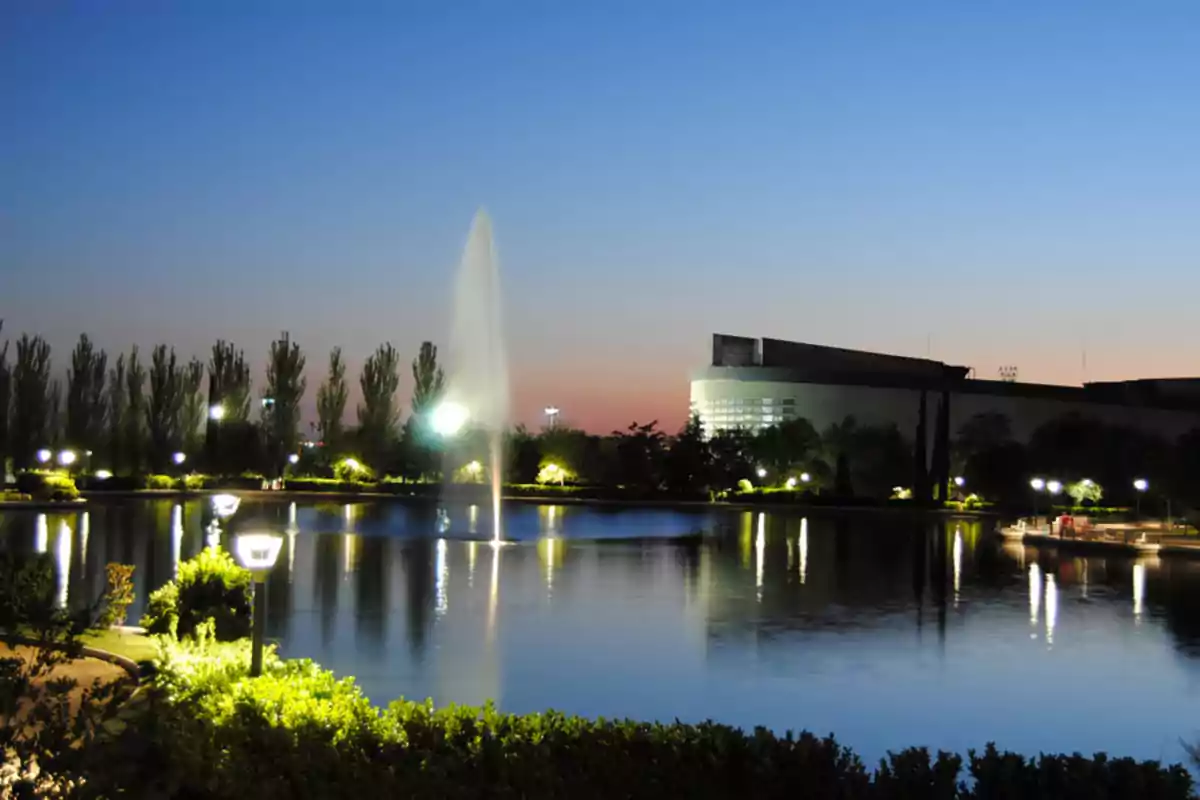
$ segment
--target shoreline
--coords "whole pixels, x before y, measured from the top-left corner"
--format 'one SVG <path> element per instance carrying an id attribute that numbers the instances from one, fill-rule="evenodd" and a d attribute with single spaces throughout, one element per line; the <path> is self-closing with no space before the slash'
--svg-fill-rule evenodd
<path id="1" fill-rule="evenodd" d="M 983 518 L 999 516 L 998 512 L 986 509 L 923 508 L 895 505 L 856 505 L 811 503 L 769 500 L 755 501 L 652 498 L 595 498 L 568 496 L 518 494 L 501 496 L 504 503 L 574 506 L 606 506 L 614 508 L 657 508 L 689 510 L 776 510 L 842 513 L 889 514 Z M 141 499 L 192 499 L 226 493 L 250 500 L 380 502 L 407 504 L 432 503 L 447 499 L 452 502 L 469 502 L 469 497 L 449 497 L 364 491 L 358 492 L 333 491 L 244 489 L 240 490 L 161 490 L 144 489 L 119 491 L 82 491 L 80 500 L 60 503 L 48 502 L 0 503 L 0 510 L 67 510 L 84 506 L 90 501 Z"/>

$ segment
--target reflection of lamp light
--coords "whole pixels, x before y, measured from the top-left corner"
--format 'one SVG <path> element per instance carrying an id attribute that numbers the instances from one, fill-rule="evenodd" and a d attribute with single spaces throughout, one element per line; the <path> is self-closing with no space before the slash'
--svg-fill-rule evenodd
<path id="1" fill-rule="evenodd" d="M 229 494 L 218 494 L 211 497 L 211 501 L 214 512 L 217 516 L 223 519 L 230 517 L 236 512 L 240 504 L 240 498 L 235 495 Z"/>
<path id="2" fill-rule="evenodd" d="M 239 535 L 235 541 L 235 551 L 240 562 L 253 574 L 255 582 L 254 595 L 252 654 L 250 674 L 253 678 L 262 674 L 262 653 L 265 625 L 267 599 L 266 584 L 268 572 L 275 563 L 282 545 L 282 538 L 271 534 L 260 533 Z"/>
<path id="3" fill-rule="evenodd" d="M 765 560 L 765 512 L 759 512 L 757 520 L 757 528 L 755 544 L 756 558 L 756 599 L 761 603 L 763 592 L 763 588 Z"/>

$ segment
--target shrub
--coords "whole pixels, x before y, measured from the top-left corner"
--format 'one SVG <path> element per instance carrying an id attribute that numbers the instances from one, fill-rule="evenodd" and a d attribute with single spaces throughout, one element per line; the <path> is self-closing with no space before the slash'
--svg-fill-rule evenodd
<path id="1" fill-rule="evenodd" d="M 151 474 L 146 476 L 144 488 L 151 490 L 171 490 L 177 487 L 177 479 L 172 476 L 163 474 Z"/>
<path id="2" fill-rule="evenodd" d="M 29 471 L 21 473 L 16 476 L 16 487 L 18 492 L 29 495 L 32 499 L 40 502 L 53 501 L 72 501 L 80 496 L 74 480 L 69 474 L 59 471 Z"/>
<path id="3" fill-rule="evenodd" d="M 230 641 L 249 635 L 251 622 L 251 573 L 236 563 L 228 553 L 221 549 L 205 548 L 195 558 L 180 563 L 177 578 L 150 594 L 142 624 L 152 634 L 176 633 L 180 637 L 193 635 L 198 625 L 208 619 L 214 620 L 216 638 L 222 641 Z"/>
<path id="4" fill-rule="evenodd" d="M 416 798 L 520 797 L 627 798 L 814 798 L 818 800 L 952 800 L 1082 798 L 1173 800 L 1191 797 L 1191 778 L 1182 767 L 1098 756 L 1039 756 L 1036 760 L 997 751 L 991 746 L 966 758 L 973 786 L 962 781 L 963 757 L 916 748 L 889 754 L 872 773 L 852 751 L 833 740 L 804 733 L 779 736 L 762 728 L 750 733 L 710 722 L 694 725 L 591 720 L 555 713 L 512 715 L 494 710 L 397 701 L 382 711 L 372 706 L 351 679 L 340 679 L 309 661 L 282 661 L 268 652 L 262 678 L 247 677 L 248 643 L 211 643 L 202 626 L 195 641 L 164 641 L 144 723 L 129 726 L 130 733 L 150 739 L 135 751 L 142 762 L 155 764 L 155 773 L 117 772 L 126 785 L 103 785 L 106 775 L 88 775 L 103 795 L 115 795 L 135 785 L 146 790 L 151 779 L 174 795 L 225 798 L 389 796 Z"/>
<path id="5" fill-rule="evenodd" d="M 192 473 L 184 476 L 183 481 L 184 487 L 188 492 L 202 490 L 205 486 L 208 479 L 206 475 Z"/>
<path id="6" fill-rule="evenodd" d="M 11 552 L 0 552 L 0 629 L 13 630 L 31 620 L 47 617 L 54 605 L 56 584 L 54 560 L 49 554 L 30 554 Z"/>
<path id="7" fill-rule="evenodd" d="M 128 607 L 134 599 L 134 590 L 132 578 L 135 566 L 116 563 L 110 563 L 106 565 L 107 588 L 102 602 L 103 606 L 96 623 L 97 627 L 104 628 L 124 624 Z"/>

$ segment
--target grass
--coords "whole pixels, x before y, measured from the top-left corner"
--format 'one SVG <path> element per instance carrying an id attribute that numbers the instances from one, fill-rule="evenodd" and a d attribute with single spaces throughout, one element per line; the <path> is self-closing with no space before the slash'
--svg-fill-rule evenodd
<path id="1" fill-rule="evenodd" d="M 145 634 L 113 628 L 104 630 L 87 632 L 82 638 L 82 644 L 118 655 L 126 657 L 136 662 L 152 659 L 157 655 L 157 647 L 153 639 Z"/>

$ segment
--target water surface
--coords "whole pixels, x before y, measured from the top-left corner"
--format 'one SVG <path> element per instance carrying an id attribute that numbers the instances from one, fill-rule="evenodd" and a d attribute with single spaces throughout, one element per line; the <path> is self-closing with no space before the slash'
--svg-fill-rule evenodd
<path id="1" fill-rule="evenodd" d="M 504 530 L 518 542 L 498 549 L 466 538 L 491 535 L 486 508 L 450 508 L 450 529 L 439 535 L 435 509 L 393 504 L 244 502 L 226 532 L 272 530 L 288 536 L 269 583 L 268 631 L 285 655 L 309 657 L 357 682 L 379 704 L 398 696 L 475 704 L 492 697 L 505 711 L 556 709 L 592 716 L 721 721 L 740 726 L 832 732 L 870 759 L 909 744 L 962 751 L 989 741 L 1023 752 L 1080 750 L 1182 760 L 1181 739 L 1200 740 L 1200 563 L 1117 558 L 1079 558 L 999 543 L 976 523 L 728 511 L 618 510 L 581 506 L 508 505 Z M 92 503 L 83 514 L 0 513 L 0 547 L 51 551 L 60 566 L 59 597 L 74 604 L 101 592 L 106 561 L 136 564 L 135 621 L 148 591 L 171 578 L 176 561 L 202 549 L 211 515 L 205 502 L 156 500 Z"/>

